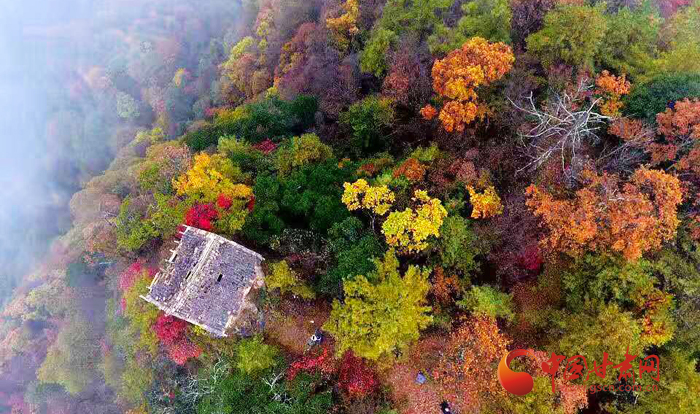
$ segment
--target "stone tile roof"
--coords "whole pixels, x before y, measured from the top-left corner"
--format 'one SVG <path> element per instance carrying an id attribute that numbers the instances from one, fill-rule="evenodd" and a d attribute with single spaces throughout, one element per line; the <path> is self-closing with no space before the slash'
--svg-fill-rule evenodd
<path id="1" fill-rule="evenodd" d="M 167 313 L 197 325 L 218 336 L 226 336 L 226 330 L 232 320 L 247 306 L 246 296 L 257 280 L 263 280 L 260 265 L 264 259 L 261 255 L 221 236 L 192 227 L 185 227 L 179 244 L 165 268 L 158 273 L 152 282 L 149 293 L 142 298 L 154 304 Z"/>

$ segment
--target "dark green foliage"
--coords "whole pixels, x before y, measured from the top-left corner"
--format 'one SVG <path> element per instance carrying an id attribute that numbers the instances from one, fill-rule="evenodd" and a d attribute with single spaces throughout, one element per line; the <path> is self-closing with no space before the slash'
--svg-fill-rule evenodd
<path id="1" fill-rule="evenodd" d="M 282 377 L 273 382 L 275 374 L 271 369 L 258 380 L 240 371 L 236 370 L 231 374 L 217 383 L 216 388 L 203 398 L 197 406 L 197 414 L 217 414 L 221 413 L 234 414 L 315 414 L 329 412 L 332 405 L 332 395 L 330 390 L 318 390 L 320 379 L 301 373 L 290 383 L 285 382 Z M 274 385 L 267 385 L 266 380 Z"/>
<path id="2" fill-rule="evenodd" d="M 234 135 L 251 143 L 256 143 L 266 139 L 278 139 L 283 137 L 296 135 L 304 131 L 313 124 L 315 114 L 318 109 L 317 98 L 301 95 L 290 101 L 285 101 L 276 96 L 272 96 L 257 102 L 244 105 L 244 115 L 231 120 L 218 121 L 186 134 L 183 138 L 184 142 L 194 151 L 200 151 L 218 143 L 220 136 Z"/>
<path id="3" fill-rule="evenodd" d="M 663 112 L 669 105 L 678 100 L 685 98 L 700 98 L 700 74 L 665 74 L 657 76 L 648 82 L 640 85 L 635 85 L 632 92 L 625 100 L 625 106 L 622 111 L 627 115 L 646 120 L 647 122 L 654 123 L 657 113 Z"/>
<path id="4" fill-rule="evenodd" d="M 348 216 L 347 208 L 340 201 L 342 193 L 342 183 L 349 181 L 353 171 L 347 165 L 344 169 L 338 168 L 337 160 L 332 159 L 324 163 L 304 168 L 292 174 L 288 179 L 284 180 L 281 206 L 294 217 L 307 219 L 310 229 L 325 233 L 334 223 Z"/>
<path id="5" fill-rule="evenodd" d="M 442 236 L 438 240 L 437 246 L 442 266 L 455 269 L 465 276 L 478 268 L 477 256 L 482 253 L 482 249 L 477 238 L 472 229 L 468 220 L 458 215 L 451 215 L 446 218 L 443 223 L 440 230 Z"/>
<path id="6" fill-rule="evenodd" d="M 247 219 L 243 229 L 244 235 L 248 238 L 262 244 L 269 243 L 271 237 L 281 234 L 282 229 L 289 227 L 306 227 L 323 234 L 336 222 L 350 215 L 341 201 L 343 183 L 350 180 L 354 171 L 354 164 L 348 163 L 339 169 L 337 159 L 330 159 L 323 163 L 308 165 L 284 178 L 264 175 L 258 177 L 253 189 L 256 199 L 255 207 Z"/>
<path id="7" fill-rule="evenodd" d="M 322 294 L 336 296 L 342 291 L 342 282 L 353 278 L 358 275 L 367 275 L 376 268 L 372 259 L 381 257 L 384 252 L 382 244 L 373 233 L 367 230 L 359 219 L 351 216 L 342 221 L 335 223 L 328 232 L 331 248 L 336 258 L 335 265 L 319 278 L 315 289 Z"/>
<path id="8" fill-rule="evenodd" d="M 653 264 L 653 268 L 664 282 L 666 290 L 674 294 L 676 307 L 674 315 L 679 324 L 680 329 L 678 329 L 674 338 L 675 343 L 695 354 L 696 357 L 700 357 L 700 244 L 691 240 L 685 231 L 679 233 L 679 239 L 675 246 L 671 246 L 659 253 L 658 258 Z"/>
<path id="9" fill-rule="evenodd" d="M 242 230 L 246 238 L 261 244 L 267 244 L 273 236 L 280 235 L 286 224 L 279 216 L 280 211 L 279 200 L 281 192 L 281 187 L 280 183 L 274 175 L 265 174 L 257 177 L 253 190 L 256 198 L 255 206 L 253 210 L 246 219 L 244 226 Z"/>
<path id="10" fill-rule="evenodd" d="M 352 132 L 351 151 L 356 152 L 360 151 L 363 153 L 374 151 L 381 151 L 386 147 L 387 141 L 387 128 L 392 124 L 394 117 L 394 110 L 389 99 L 372 96 L 351 105 L 347 112 L 342 113 L 340 119 L 341 123 L 347 126 Z"/>
<path id="11" fill-rule="evenodd" d="M 247 142 L 232 136 L 224 136 L 219 139 L 218 150 L 227 155 L 234 165 L 239 167 L 243 172 L 250 173 L 259 173 L 270 169 L 273 165 L 271 157 L 267 156 L 261 151 L 253 147 Z"/>
<path id="12" fill-rule="evenodd" d="M 583 258 L 570 270 L 563 274 L 564 287 L 567 291 L 566 301 L 569 309 L 573 312 L 579 312 L 590 306 L 596 306 L 613 302 L 623 306 L 631 305 L 632 291 L 654 284 L 654 280 L 650 263 L 644 260 L 629 263 L 601 256 L 588 255 Z"/>

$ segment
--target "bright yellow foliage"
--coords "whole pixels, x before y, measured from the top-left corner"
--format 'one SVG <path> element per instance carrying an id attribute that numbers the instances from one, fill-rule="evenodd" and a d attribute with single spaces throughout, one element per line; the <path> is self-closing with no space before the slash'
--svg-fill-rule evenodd
<path id="1" fill-rule="evenodd" d="M 211 156 L 205 153 L 200 153 L 194 157 L 194 163 L 191 169 L 173 181 L 173 186 L 179 195 L 184 195 L 196 201 L 203 202 L 214 202 L 222 194 L 235 199 L 249 199 L 252 195 L 252 190 L 248 185 L 233 183 L 243 178 L 240 169 L 234 166 L 231 161 L 219 153 Z"/>
<path id="2" fill-rule="evenodd" d="M 420 204 L 415 209 L 407 208 L 403 211 L 392 212 L 382 226 L 382 230 L 389 245 L 397 248 L 400 253 L 412 253 L 421 251 L 428 247 L 427 239 L 431 236 L 440 237 L 439 230 L 447 213 L 440 200 L 429 197 L 425 191 L 416 189 L 413 200 Z"/>
<path id="3" fill-rule="evenodd" d="M 359 31 L 356 24 L 360 14 L 359 5 L 359 0 L 347 0 L 345 4 L 342 6 L 345 11 L 345 13 L 336 18 L 328 18 L 326 21 L 327 28 L 333 33 L 333 37 L 340 49 L 343 50 L 347 49 L 350 43 L 350 38 L 358 33 Z"/>
<path id="4" fill-rule="evenodd" d="M 360 275 L 343 283 L 344 298 L 342 303 L 335 299 L 330 317 L 323 327 L 336 338 L 336 353 L 341 356 L 346 350 L 351 350 L 357 355 L 374 361 L 383 358 L 390 359 L 398 352 L 402 351 L 419 338 L 421 330 L 426 328 L 432 320 L 431 307 L 427 305 L 426 297 L 430 289 L 429 276 L 430 270 L 411 265 L 403 276 L 399 272 L 399 262 L 393 250 L 389 250 L 382 260 L 375 259 L 376 270 L 368 277 Z"/>
<path id="5" fill-rule="evenodd" d="M 365 179 L 360 179 L 353 183 L 344 183 L 344 192 L 342 196 L 342 201 L 348 208 L 348 210 L 353 211 L 359 209 L 367 209 L 378 215 L 383 215 L 387 213 L 395 199 L 395 195 L 386 185 L 376 186 L 370 186 Z"/>
<path id="6" fill-rule="evenodd" d="M 501 199 L 496 192 L 494 187 L 490 186 L 485 189 L 483 193 L 477 193 L 473 186 L 467 186 L 467 189 L 470 195 L 470 201 L 473 207 L 471 218 L 487 218 L 502 214 L 503 210 L 503 206 L 501 202 Z"/>

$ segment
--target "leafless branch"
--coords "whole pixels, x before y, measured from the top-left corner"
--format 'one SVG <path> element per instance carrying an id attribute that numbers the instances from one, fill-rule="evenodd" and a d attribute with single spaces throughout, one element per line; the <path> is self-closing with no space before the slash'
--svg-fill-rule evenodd
<path id="1" fill-rule="evenodd" d="M 542 108 L 538 108 L 531 93 L 527 100 L 527 105 L 519 105 L 510 99 L 511 104 L 532 119 L 533 125 L 525 132 L 519 132 L 520 139 L 532 160 L 517 172 L 530 168 L 538 168 L 553 156 L 560 155 L 563 170 L 568 156 L 572 165 L 577 165 L 581 147 L 586 143 L 595 143 L 599 141 L 598 132 L 611 118 L 598 113 L 594 110 L 598 99 L 587 102 L 582 98 L 586 91 L 592 87 L 584 82 L 579 82 L 576 92 L 565 91 L 554 95 Z"/>

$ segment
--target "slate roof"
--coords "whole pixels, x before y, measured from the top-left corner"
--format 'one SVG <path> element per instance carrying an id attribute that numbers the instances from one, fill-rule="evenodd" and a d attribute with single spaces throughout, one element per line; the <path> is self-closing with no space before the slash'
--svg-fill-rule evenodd
<path id="1" fill-rule="evenodd" d="M 185 225 L 185 229 L 181 234 L 180 242 L 164 269 L 157 274 L 151 284 L 149 293 L 142 298 L 154 304 L 167 313 L 197 325 L 218 336 L 224 336 L 231 319 L 236 317 L 244 307 L 249 306 L 246 300 L 246 296 L 257 280 L 263 280 L 260 265 L 264 259 L 261 255 L 221 236 Z"/>

